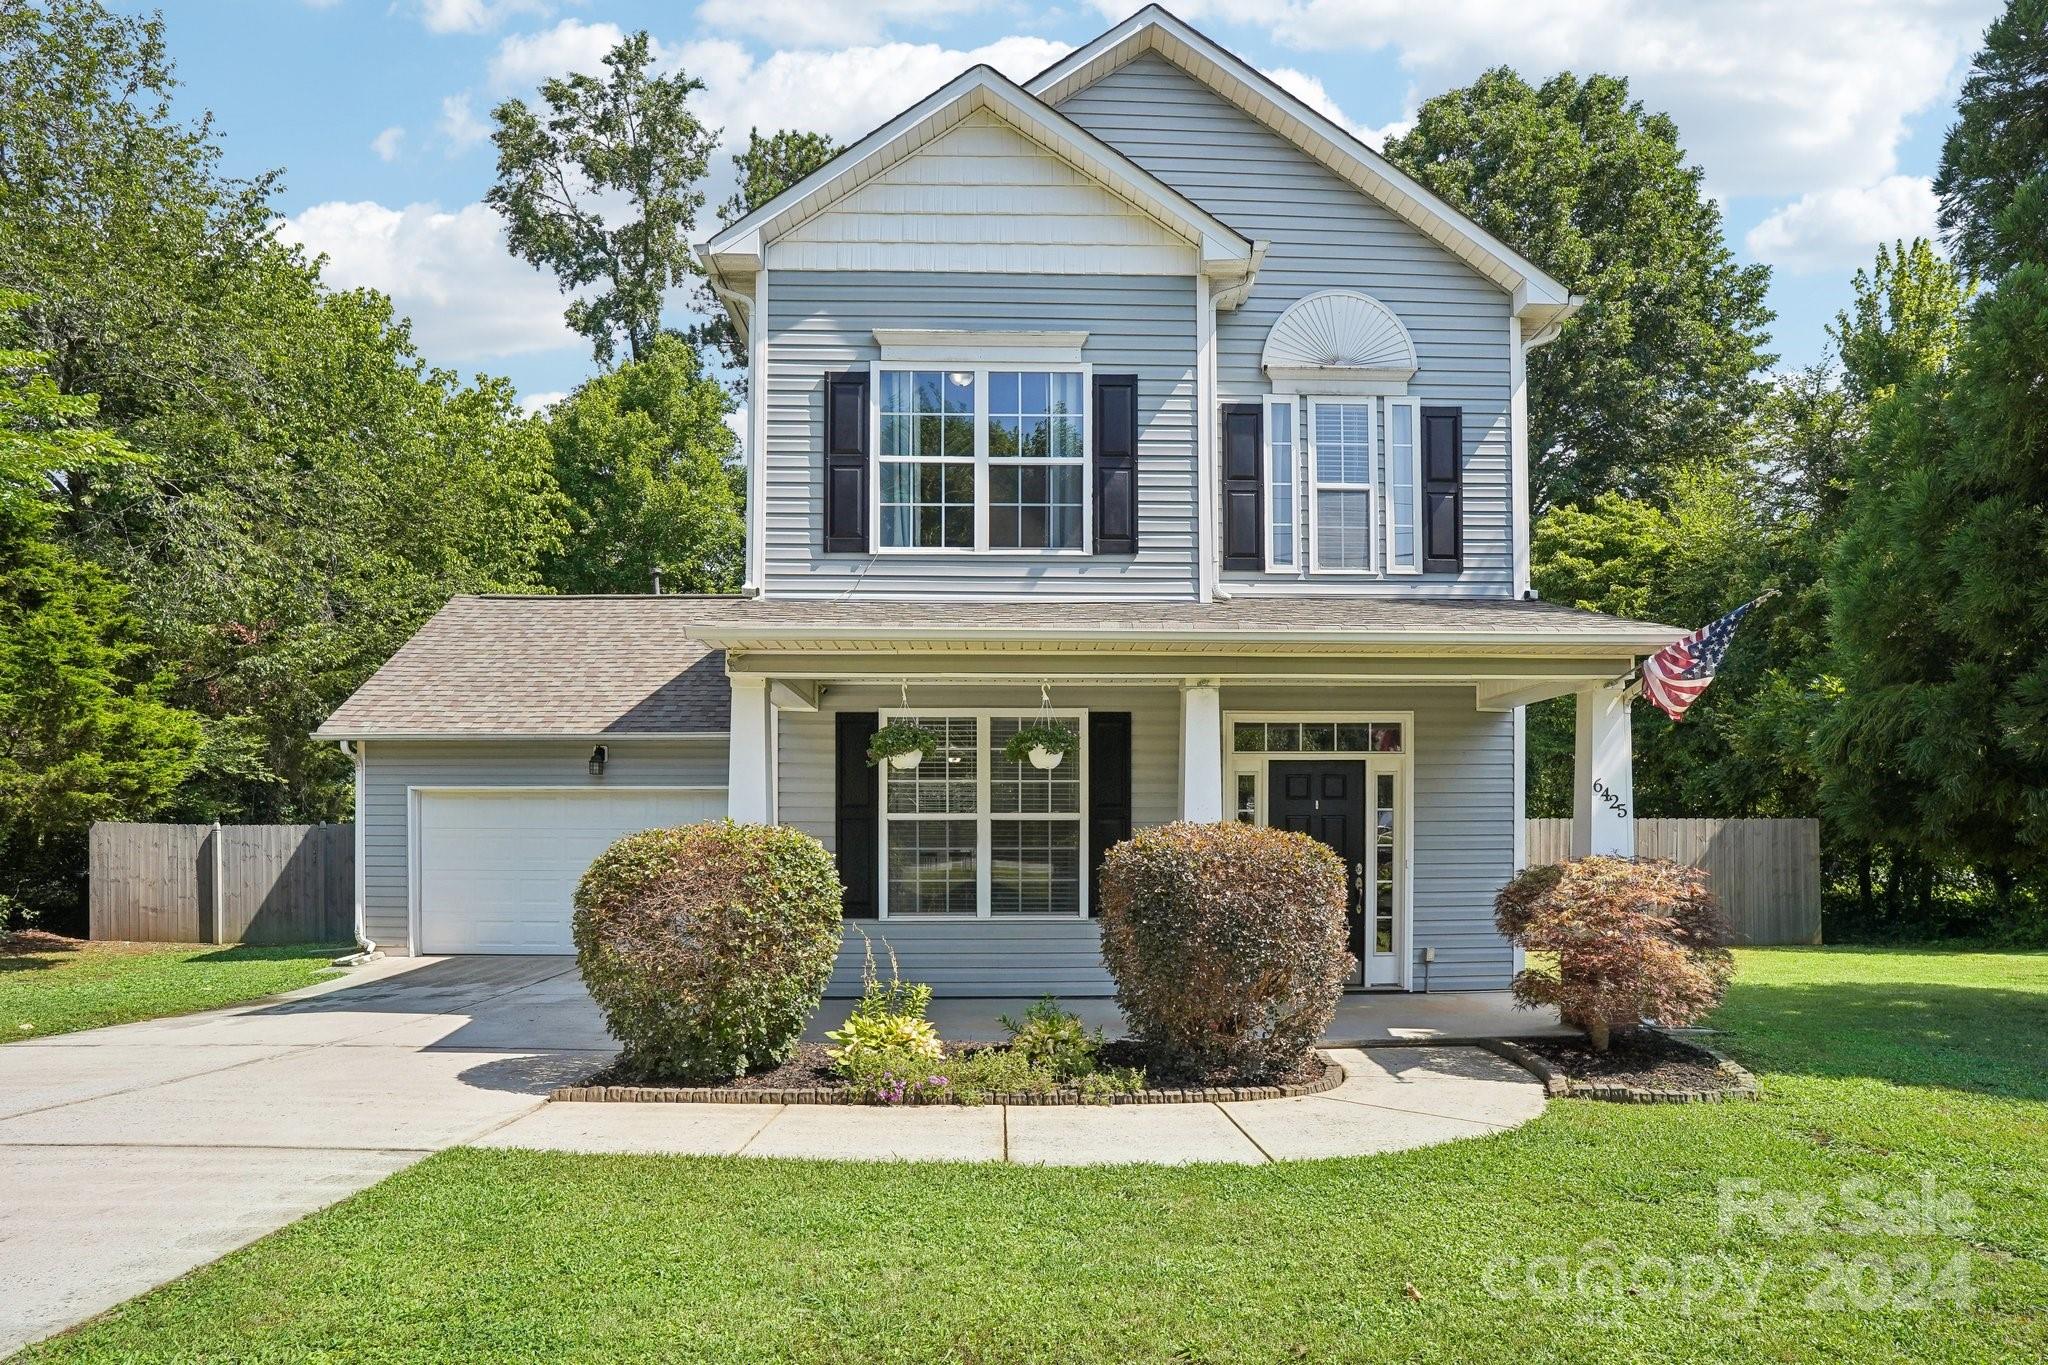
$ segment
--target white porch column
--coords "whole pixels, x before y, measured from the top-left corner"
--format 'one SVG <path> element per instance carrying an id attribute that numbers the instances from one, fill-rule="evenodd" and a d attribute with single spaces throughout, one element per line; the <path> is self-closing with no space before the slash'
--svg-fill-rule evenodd
<path id="1" fill-rule="evenodd" d="M 1188 821 L 1215 822 L 1224 819 L 1223 739 L 1219 688 L 1212 682 L 1187 683 L 1182 689 L 1181 726 L 1181 818 Z"/>
<path id="2" fill-rule="evenodd" d="M 728 816 L 736 822 L 766 824 L 772 821 L 771 768 L 774 761 L 768 678 L 741 675 L 730 677 L 731 699 L 728 770 Z"/>
<path id="3" fill-rule="evenodd" d="M 1574 858 L 1595 854 L 1632 857 L 1635 853 L 1630 706 L 1620 686 L 1606 685 L 1576 692 L 1575 776 L 1572 851 Z"/>

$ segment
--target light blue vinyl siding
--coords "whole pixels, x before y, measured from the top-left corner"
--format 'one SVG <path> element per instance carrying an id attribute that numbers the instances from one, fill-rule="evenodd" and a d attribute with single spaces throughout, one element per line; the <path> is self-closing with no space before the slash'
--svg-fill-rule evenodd
<path id="1" fill-rule="evenodd" d="M 1413 336 L 1420 366 L 1408 392 L 1426 403 L 1457 404 L 1465 410 L 1464 569 L 1460 575 L 1302 581 L 1344 592 L 1504 593 L 1512 590 L 1509 297 L 1496 286 L 1316 161 L 1156 54 L 1147 53 L 1071 97 L 1059 109 L 1245 236 L 1271 243 L 1253 291 L 1239 308 L 1218 317 L 1218 387 L 1221 402 L 1255 398 L 1270 389 L 1258 363 L 1267 334 L 1287 306 L 1312 293 L 1339 287 L 1360 290 L 1391 308 Z M 1286 582 L 1261 573 L 1228 573 L 1226 581 Z"/>
<path id="2" fill-rule="evenodd" d="M 781 596 L 1033 596 L 1185 598 L 1195 593 L 1194 288 L 1192 277 L 1019 275 L 777 270 L 769 274 L 767 345 L 766 594 Z M 1141 438 L 1138 466 L 1139 553 L 1134 557 L 1000 553 L 826 555 L 822 551 L 822 379 L 827 372 L 868 367 L 878 359 L 875 328 L 1086 331 L 1084 358 L 1098 373 L 1137 373 Z"/>
<path id="3" fill-rule="evenodd" d="M 365 925 L 367 936 L 393 956 L 407 953 L 410 846 L 407 793 L 410 787 L 680 787 L 723 786 L 726 781 L 726 743 L 721 739 L 610 741 L 606 776 L 596 779 L 588 773 L 589 741 L 512 741 L 480 739 L 454 742 L 364 741 L 366 794 L 356 817 L 363 824 Z"/>

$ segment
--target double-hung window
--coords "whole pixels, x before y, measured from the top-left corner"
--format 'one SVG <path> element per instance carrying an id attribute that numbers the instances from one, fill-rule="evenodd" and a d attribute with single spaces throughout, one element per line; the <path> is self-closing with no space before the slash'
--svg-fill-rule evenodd
<path id="1" fill-rule="evenodd" d="M 877 392 L 879 546 L 885 550 L 1082 551 L 1088 539 L 1088 375 L 1085 367 L 990 365 L 937 368 L 882 368 Z"/>
<path id="2" fill-rule="evenodd" d="M 1311 568 L 1318 573 L 1369 573 L 1374 571 L 1376 438 L 1374 400 L 1318 398 L 1309 401 L 1310 532 Z"/>
<path id="3" fill-rule="evenodd" d="M 908 771 L 882 765 L 883 915 L 920 915 L 1077 917 L 1085 913 L 1084 816 L 1086 746 L 1050 771 L 1006 760 L 1004 747 L 1032 715 L 951 713 L 900 716 L 890 712 L 883 719 L 909 718 L 941 738 L 939 750 Z M 1086 735 L 1085 716 L 1065 712 L 1055 718 Z"/>

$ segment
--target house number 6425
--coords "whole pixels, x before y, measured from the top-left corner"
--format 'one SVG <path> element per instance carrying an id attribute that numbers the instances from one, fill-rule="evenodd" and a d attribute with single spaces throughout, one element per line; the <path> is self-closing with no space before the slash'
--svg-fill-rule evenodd
<path id="1" fill-rule="evenodd" d="M 1618 816 L 1625 819 L 1629 817 L 1629 809 L 1622 799 L 1607 787 L 1603 781 L 1595 780 L 1592 789 L 1595 795 Z"/>

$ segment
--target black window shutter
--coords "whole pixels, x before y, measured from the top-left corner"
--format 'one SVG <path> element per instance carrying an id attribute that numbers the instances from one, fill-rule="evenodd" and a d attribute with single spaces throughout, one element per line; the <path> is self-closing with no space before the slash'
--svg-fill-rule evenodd
<path id="1" fill-rule="evenodd" d="M 1223 568 L 1236 570 L 1264 568 L 1263 527 L 1263 409 L 1260 403 L 1224 404 L 1222 427 L 1222 488 Z"/>
<path id="2" fill-rule="evenodd" d="M 1137 375 L 1094 375 L 1092 400 L 1093 414 L 1094 553 L 1102 555 L 1134 555 L 1137 551 L 1137 509 L 1136 462 L 1138 443 Z"/>
<path id="3" fill-rule="evenodd" d="M 1100 914 L 1099 875 L 1104 857 L 1112 846 L 1130 837 L 1132 829 L 1131 715 L 1127 712 L 1090 712 L 1088 728 L 1089 800 L 1089 914 Z"/>
<path id="4" fill-rule="evenodd" d="M 1457 407 L 1425 407 L 1421 409 L 1423 449 L 1423 572 L 1460 572 L 1462 565 L 1462 511 L 1461 478 L 1463 446 L 1461 409 Z"/>
<path id="5" fill-rule="evenodd" d="M 868 500 L 869 459 L 868 444 L 868 375 L 865 371 L 826 374 L 824 389 L 824 550 L 829 553 L 865 553 L 869 551 Z"/>
<path id="6" fill-rule="evenodd" d="M 867 759 L 867 747 L 880 725 L 877 712 L 840 712 L 836 714 L 835 788 L 836 792 L 835 833 L 836 859 L 844 889 L 843 916 L 854 920 L 878 917 L 879 772 Z"/>

